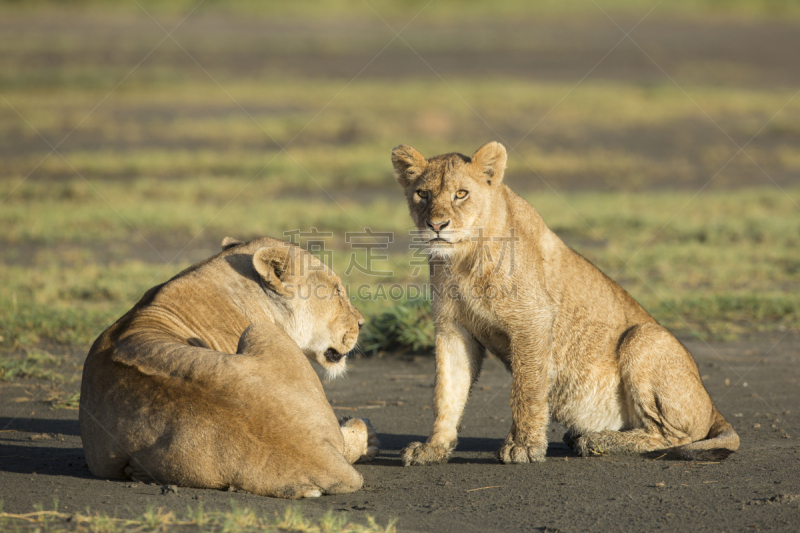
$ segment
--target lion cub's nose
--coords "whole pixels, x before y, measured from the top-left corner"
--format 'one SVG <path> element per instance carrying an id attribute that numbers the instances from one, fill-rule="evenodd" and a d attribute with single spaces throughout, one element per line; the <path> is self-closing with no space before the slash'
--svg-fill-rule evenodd
<path id="1" fill-rule="evenodd" d="M 435 223 L 428 220 L 429 221 L 426 221 L 427 226 L 437 233 L 438 233 L 443 229 L 449 225 L 450 221 L 448 220 L 443 222 Z"/>
<path id="2" fill-rule="evenodd" d="M 362 329 L 365 324 L 366 321 L 365 320 L 362 316 L 358 321 L 358 326 L 359 330 Z"/>

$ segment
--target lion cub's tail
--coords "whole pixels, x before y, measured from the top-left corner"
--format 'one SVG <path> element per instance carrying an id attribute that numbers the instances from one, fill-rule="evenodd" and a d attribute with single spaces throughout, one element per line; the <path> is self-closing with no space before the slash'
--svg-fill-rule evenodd
<path id="1" fill-rule="evenodd" d="M 706 439 L 694 442 L 674 449 L 677 458 L 687 460 L 723 460 L 738 449 L 740 441 L 738 435 L 733 428 L 715 408 L 714 409 L 715 417 Z"/>

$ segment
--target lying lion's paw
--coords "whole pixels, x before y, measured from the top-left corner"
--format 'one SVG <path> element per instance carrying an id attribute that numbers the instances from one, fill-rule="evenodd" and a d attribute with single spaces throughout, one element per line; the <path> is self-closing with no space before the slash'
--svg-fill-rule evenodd
<path id="1" fill-rule="evenodd" d="M 288 485 L 277 490 L 273 496 L 281 498 L 290 499 L 315 498 L 323 495 L 323 491 L 320 487 L 310 483 L 301 483 L 296 485 Z M 228 490 L 232 490 L 234 486 L 231 486 Z"/>
<path id="2" fill-rule="evenodd" d="M 357 462 L 368 462 L 374 459 L 378 455 L 380 443 L 377 437 L 377 434 L 374 427 L 369 419 L 365 418 L 361 420 L 365 423 L 367 434 L 367 448 L 365 453 L 359 458 Z"/>
<path id="3" fill-rule="evenodd" d="M 372 461 L 379 451 L 379 444 L 375 430 L 369 419 L 359 419 L 346 417 L 340 423 L 341 430 L 344 438 L 344 454 L 349 463 Z"/>
<path id="4" fill-rule="evenodd" d="M 311 488 L 303 494 L 302 498 L 314 498 L 319 497 L 322 495 L 322 491 L 318 488 Z"/>
<path id="5" fill-rule="evenodd" d="M 439 464 L 447 461 L 456 443 L 448 447 L 426 443 L 413 442 L 404 449 L 401 453 L 401 458 L 404 466 L 419 465 Z"/>
<path id="6" fill-rule="evenodd" d="M 304 485 L 306 484 L 295 487 L 295 491 L 293 495 L 293 499 L 308 498 L 314 498 L 322 496 L 323 492 L 320 488 L 314 485 Z"/>
<path id="7" fill-rule="evenodd" d="M 546 450 L 546 446 L 530 445 L 519 444 L 513 441 L 506 441 L 497 452 L 496 456 L 499 461 L 505 464 L 518 464 L 545 461 Z"/>

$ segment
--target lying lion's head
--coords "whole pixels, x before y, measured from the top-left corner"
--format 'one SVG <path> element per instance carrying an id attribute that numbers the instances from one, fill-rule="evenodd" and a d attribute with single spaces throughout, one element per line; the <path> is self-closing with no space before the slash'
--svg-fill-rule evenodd
<path id="1" fill-rule="evenodd" d="M 274 240 L 273 245 L 259 247 L 252 252 L 251 261 L 259 282 L 268 297 L 276 324 L 283 328 L 298 345 L 308 358 L 325 369 L 329 378 L 337 377 L 346 370 L 347 354 L 354 349 L 360 329 L 366 321 L 351 303 L 340 279 L 331 269 L 310 253 L 296 246 Z M 222 248 L 232 248 L 241 243 L 227 237 Z M 241 248 L 252 247 L 253 243 L 249 243 Z"/>
<path id="2" fill-rule="evenodd" d="M 492 199 L 502 180 L 507 157 L 505 148 L 496 141 L 482 146 L 471 158 L 457 153 L 453 153 L 437 156 L 427 160 L 414 148 L 403 144 L 393 149 L 392 158 L 396 178 L 404 188 L 412 218 L 421 233 L 422 240 L 429 245 L 431 253 L 437 255 L 450 254 L 463 243 L 469 243 L 487 223 L 492 215 L 491 211 Z"/>

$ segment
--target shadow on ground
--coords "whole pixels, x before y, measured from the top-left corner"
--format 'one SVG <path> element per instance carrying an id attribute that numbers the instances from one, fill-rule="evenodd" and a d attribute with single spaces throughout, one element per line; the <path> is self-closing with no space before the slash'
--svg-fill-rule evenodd
<path id="1" fill-rule="evenodd" d="M 80 436 L 78 420 L 48 419 L 20 418 L 4 417 L 0 417 L 0 429 L 38 433 L 44 433 L 77 436 Z"/>

